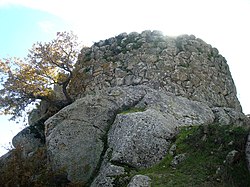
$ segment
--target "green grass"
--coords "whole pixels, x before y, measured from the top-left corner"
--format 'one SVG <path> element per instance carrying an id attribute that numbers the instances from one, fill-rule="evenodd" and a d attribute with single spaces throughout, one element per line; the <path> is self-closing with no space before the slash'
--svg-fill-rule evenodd
<path id="1" fill-rule="evenodd" d="M 250 187 L 250 174 L 247 168 L 244 151 L 246 138 L 249 130 L 235 126 L 222 126 L 217 124 L 207 126 L 181 127 L 180 132 L 175 140 L 176 147 L 176 155 L 185 153 L 187 158 L 175 167 L 170 166 L 174 156 L 168 155 L 158 164 L 150 168 L 137 171 L 133 168 L 124 168 L 129 175 L 118 176 L 114 182 L 119 186 L 127 186 L 129 178 L 137 174 L 143 174 L 149 176 L 152 180 L 152 187 L 198 187 L 202 186 L 209 187 Z M 64 170 L 54 173 L 47 164 L 46 148 L 44 147 L 36 151 L 33 156 L 26 159 L 22 159 L 22 148 L 13 150 L 12 156 L 6 165 L 0 168 L 0 186 L 8 185 L 6 186 L 59 186 L 63 184 L 71 186 L 84 186 L 80 184 L 69 184 L 64 175 Z M 233 150 L 238 150 L 238 155 L 231 164 L 224 162 L 228 153 Z M 132 108 L 121 113 L 131 113 L 144 111 L 144 108 Z"/>
<path id="2" fill-rule="evenodd" d="M 173 156 L 168 155 L 158 164 L 151 168 L 142 170 L 131 175 L 142 174 L 149 176 L 152 180 L 152 187 L 193 186 L 214 186 L 237 187 L 245 187 L 250 186 L 250 175 L 246 163 L 244 150 L 246 137 L 248 131 L 242 127 L 226 126 L 221 126 L 217 124 L 212 125 L 196 127 L 184 127 L 180 129 L 180 132 L 176 139 L 175 143 L 177 147 L 176 151 L 176 155 L 186 153 L 186 159 L 174 168 L 170 164 L 173 158 Z M 232 164 L 226 163 L 224 162 L 228 153 L 233 150 L 237 150 L 239 153 Z M 220 172 L 218 172 L 218 168 L 220 168 Z"/>
<path id="3" fill-rule="evenodd" d="M 145 111 L 145 108 L 138 108 L 132 107 L 134 108 L 130 108 L 126 110 L 120 112 L 119 114 L 127 114 L 132 113 L 141 112 Z"/>

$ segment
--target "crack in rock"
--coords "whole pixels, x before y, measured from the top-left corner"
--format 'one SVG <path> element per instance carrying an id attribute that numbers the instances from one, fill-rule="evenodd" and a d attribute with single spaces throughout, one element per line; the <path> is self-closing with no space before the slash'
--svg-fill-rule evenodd
<path id="1" fill-rule="evenodd" d="M 52 166 L 53 170 L 59 170 L 63 168 L 67 174 L 68 180 L 86 185 L 90 184 L 97 174 L 99 172 L 103 158 L 108 147 L 107 142 L 107 135 L 115 119 L 118 112 L 134 106 L 143 99 L 145 92 L 142 87 L 133 88 L 129 87 L 125 88 L 113 88 L 108 91 L 111 93 L 120 93 L 112 98 L 114 103 L 107 99 L 111 97 L 107 94 L 107 90 L 99 95 L 91 96 L 87 96 L 84 98 L 78 100 L 63 109 L 55 115 L 45 122 L 46 126 L 46 139 L 48 151 L 48 156 Z M 64 117 L 68 115 L 68 119 Z M 78 119 L 76 120 L 70 120 L 72 119 Z"/>

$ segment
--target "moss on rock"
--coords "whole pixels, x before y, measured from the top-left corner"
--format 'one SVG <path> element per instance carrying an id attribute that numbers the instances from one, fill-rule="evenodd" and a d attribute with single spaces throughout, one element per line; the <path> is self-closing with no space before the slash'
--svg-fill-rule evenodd
<path id="1" fill-rule="evenodd" d="M 244 148 L 246 137 L 248 130 L 237 126 L 225 126 L 218 124 L 212 124 L 214 125 L 204 126 L 182 127 L 178 136 L 175 142 L 177 148 L 175 155 L 168 155 L 158 164 L 151 168 L 139 171 L 138 173 L 149 176 L 152 180 L 152 186 L 162 187 L 173 186 L 250 186 L 250 175 L 247 169 L 247 164 L 246 164 Z M 179 154 L 183 154 L 186 153 L 186 159 L 184 160 L 175 167 L 170 166 L 174 156 Z M 235 155 L 231 163 L 227 163 L 226 159 L 227 155 L 233 150 L 236 150 L 238 154 Z"/>

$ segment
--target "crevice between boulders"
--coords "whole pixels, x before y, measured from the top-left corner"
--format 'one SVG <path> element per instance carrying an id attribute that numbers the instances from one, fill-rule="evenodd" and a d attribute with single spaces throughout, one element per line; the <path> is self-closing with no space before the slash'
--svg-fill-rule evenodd
<path id="1" fill-rule="evenodd" d="M 111 128 L 118 114 L 122 112 L 123 111 L 128 110 L 134 107 L 143 100 L 147 93 L 145 89 L 145 94 L 142 95 L 139 99 L 135 101 L 131 104 L 127 106 L 122 106 L 118 107 L 115 111 L 110 110 L 113 114 L 109 115 L 111 116 L 109 120 L 108 121 L 109 126 L 105 129 L 105 133 L 100 139 L 102 140 L 103 144 L 103 150 L 100 156 L 100 158 L 96 168 L 93 173 L 89 179 L 86 184 L 86 186 L 90 186 L 97 176 L 98 176 L 107 151 L 109 147 L 108 144 L 108 137 L 109 131 Z M 128 168 L 128 167 L 131 168 L 133 167 L 128 164 L 126 164 L 115 162 L 111 162 L 112 164 L 123 167 Z M 133 169 L 135 169 L 134 167 Z M 116 105 L 117 107 L 117 104 Z"/>
<path id="2" fill-rule="evenodd" d="M 96 168 L 91 176 L 87 182 L 87 186 L 90 186 L 91 184 L 98 175 L 103 161 L 104 159 L 105 154 L 108 148 L 108 136 L 109 130 L 114 122 L 117 114 L 117 111 L 115 111 L 113 115 L 109 121 L 108 124 L 109 122 L 109 124 L 106 130 L 104 135 L 101 138 L 101 139 L 103 143 L 103 150 L 100 156 L 100 158 Z"/>

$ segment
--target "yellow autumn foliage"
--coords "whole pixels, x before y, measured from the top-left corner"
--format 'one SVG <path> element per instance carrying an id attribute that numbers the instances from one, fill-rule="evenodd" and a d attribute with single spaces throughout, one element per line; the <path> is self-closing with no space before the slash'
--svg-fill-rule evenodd
<path id="1" fill-rule="evenodd" d="M 75 63 L 79 52 L 79 44 L 77 41 L 77 37 L 71 32 L 58 32 L 56 38 L 50 42 L 46 43 L 36 42 L 25 59 L 21 59 L 14 57 L 6 59 L 0 59 L 0 110 L 2 114 L 11 114 L 14 118 L 19 116 L 24 109 L 31 103 L 37 101 L 37 99 L 46 100 L 52 103 L 54 98 L 53 87 L 56 84 L 62 87 L 63 93 L 67 101 L 66 103 L 73 102 L 67 91 L 68 85 L 72 77 L 73 69 Z"/>

